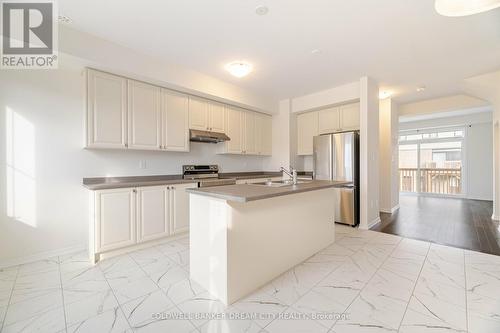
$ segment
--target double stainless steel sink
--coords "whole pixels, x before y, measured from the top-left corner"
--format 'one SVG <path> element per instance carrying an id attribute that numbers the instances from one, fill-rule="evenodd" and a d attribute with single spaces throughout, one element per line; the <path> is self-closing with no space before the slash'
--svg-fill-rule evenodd
<path id="1" fill-rule="evenodd" d="M 290 186 L 294 185 L 292 180 L 285 180 L 275 181 L 267 180 L 267 181 L 249 184 L 252 185 L 262 186 L 273 187 L 277 187 Z M 298 184 L 308 183 L 312 181 L 300 180 L 298 180 L 297 183 Z"/>

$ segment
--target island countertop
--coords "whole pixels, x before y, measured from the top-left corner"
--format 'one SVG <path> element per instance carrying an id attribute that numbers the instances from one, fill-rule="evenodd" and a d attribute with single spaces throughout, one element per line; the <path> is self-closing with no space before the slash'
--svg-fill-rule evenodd
<path id="1" fill-rule="evenodd" d="M 352 184 L 352 182 L 346 181 L 313 180 L 297 184 L 298 185 L 289 185 L 278 187 L 267 186 L 252 184 L 241 184 L 221 186 L 202 188 L 197 188 L 185 189 L 189 193 L 213 197 L 230 201 L 242 202 L 246 202 L 299 193 L 337 187 L 343 187 Z"/>

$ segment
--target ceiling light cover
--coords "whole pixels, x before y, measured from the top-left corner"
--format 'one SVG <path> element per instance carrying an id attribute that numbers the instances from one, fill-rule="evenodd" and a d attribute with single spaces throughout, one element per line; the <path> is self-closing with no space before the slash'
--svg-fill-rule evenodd
<path id="1" fill-rule="evenodd" d="M 269 10 L 267 6 L 261 5 L 260 5 L 256 7 L 255 11 L 257 15 L 262 16 L 267 14 Z"/>
<path id="2" fill-rule="evenodd" d="M 455 17 L 472 15 L 475 14 L 491 10 L 495 8 L 500 7 L 500 0 L 435 0 L 435 10 L 440 14 L 444 16 Z"/>
<path id="3" fill-rule="evenodd" d="M 225 67 L 225 68 L 228 72 L 234 76 L 239 78 L 243 77 L 247 75 L 253 70 L 253 66 L 249 63 L 244 61 L 234 61 L 230 63 L 228 63 Z"/>
<path id="4" fill-rule="evenodd" d="M 385 99 L 390 97 L 391 95 L 392 97 L 393 92 L 391 91 L 386 90 L 384 91 L 380 91 L 379 94 L 379 99 Z"/>

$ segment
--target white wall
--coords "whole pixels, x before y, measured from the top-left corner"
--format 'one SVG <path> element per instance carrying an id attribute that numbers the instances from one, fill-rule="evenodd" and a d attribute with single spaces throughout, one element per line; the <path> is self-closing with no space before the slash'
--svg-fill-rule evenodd
<path id="1" fill-rule="evenodd" d="M 492 218 L 496 220 L 500 220 L 500 124 L 500 70 L 473 77 L 465 79 L 463 86 L 466 91 L 488 101 L 491 105 L 493 109 L 493 185 L 493 211 Z"/>
<path id="2" fill-rule="evenodd" d="M 492 112 L 481 112 L 483 113 L 474 114 L 467 116 L 459 116 L 400 123 L 400 129 L 405 130 L 450 126 L 466 126 L 465 153 L 465 164 L 466 180 L 465 189 L 467 193 L 466 197 L 471 199 L 486 200 L 493 200 L 493 137 Z"/>
<path id="3" fill-rule="evenodd" d="M 396 103 L 392 99 L 389 98 L 379 101 L 379 113 L 380 131 L 379 136 L 380 154 L 379 158 L 380 162 L 380 210 L 383 212 L 391 213 L 399 207 L 399 194 L 398 147 L 398 112 Z"/>
<path id="4" fill-rule="evenodd" d="M 362 77 L 360 80 L 360 228 L 367 229 L 380 221 L 379 206 L 379 101 L 378 96 L 379 92 L 378 83 L 369 77 Z"/>
<path id="5" fill-rule="evenodd" d="M 215 145 L 198 143 L 191 145 L 191 153 L 102 150 L 82 150 L 84 139 L 84 80 L 82 62 L 62 55 L 59 70 L 19 70 L 1 71 L 0 80 L 0 266 L 7 261 L 63 249 L 73 250 L 86 247 L 88 223 L 88 191 L 81 186 L 83 177 L 121 175 L 180 174 L 182 164 L 195 163 L 216 163 L 221 165 L 224 171 L 243 171 L 262 170 L 262 157 L 215 155 Z M 9 184 L 13 167 L 16 174 L 13 189 Z M 139 169 L 139 160 L 145 160 L 147 169 Z M 14 154 L 12 160 L 10 152 Z"/>

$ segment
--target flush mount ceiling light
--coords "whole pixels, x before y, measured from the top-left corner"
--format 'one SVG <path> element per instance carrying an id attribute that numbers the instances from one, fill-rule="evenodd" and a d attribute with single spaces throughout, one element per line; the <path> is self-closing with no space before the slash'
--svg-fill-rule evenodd
<path id="1" fill-rule="evenodd" d="M 239 78 L 243 77 L 247 75 L 253 70 L 253 66 L 249 63 L 244 61 L 234 61 L 230 63 L 228 63 L 225 67 L 225 68 L 228 72 L 234 76 Z"/>
<path id="2" fill-rule="evenodd" d="M 418 92 L 422 92 L 427 88 L 425 86 L 420 86 L 416 88 L 416 91 Z"/>
<path id="3" fill-rule="evenodd" d="M 269 11 L 268 7 L 263 5 L 260 5 L 256 7 L 255 12 L 257 15 L 261 16 L 266 15 Z"/>
<path id="4" fill-rule="evenodd" d="M 379 99 L 385 99 L 391 96 L 392 96 L 393 92 L 388 90 L 383 90 L 385 91 L 380 91 L 379 94 Z"/>
<path id="5" fill-rule="evenodd" d="M 495 8 L 500 7 L 500 0 L 435 0 L 435 9 L 439 14 L 444 16 L 455 17 L 466 16 L 475 14 L 491 10 Z"/>

